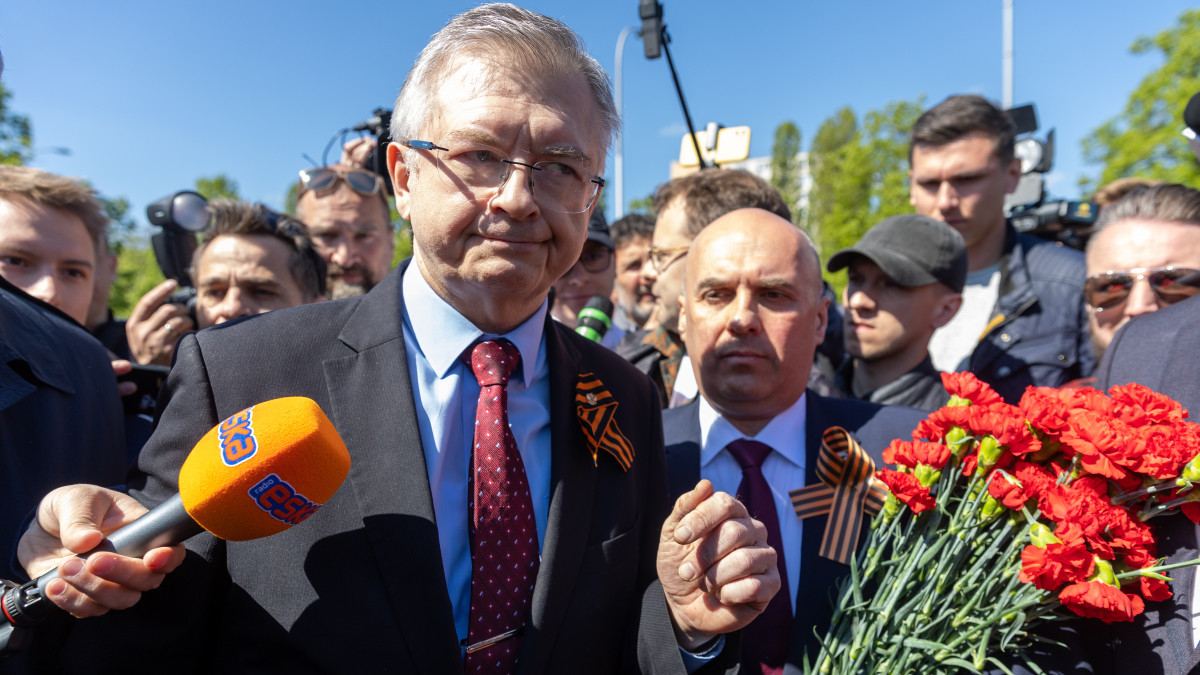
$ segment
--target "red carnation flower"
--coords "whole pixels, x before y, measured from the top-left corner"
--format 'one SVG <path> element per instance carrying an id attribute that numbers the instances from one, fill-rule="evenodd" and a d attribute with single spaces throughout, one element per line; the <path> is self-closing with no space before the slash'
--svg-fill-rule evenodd
<path id="1" fill-rule="evenodd" d="M 1075 546 L 1059 543 L 1051 543 L 1044 549 L 1032 545 L 1026 546 L 1021 555 L 1022 567 L 1019 576 L 1021 582 L 1030 583 L 1042 590 L 1055 591 L 1064 584 L 1084 581 L 1093 571 L 1095 563 L 1092 554 L 1083 546 Z"/>
<path id="2" fill-rule="evenodd" d="M 922 486 L 915 476 L 911 474 L 899 472 L 885 468 L 876 472 L 876 478 L 884 482 L 893 495 L 900 501 L 906 505 L 916 514 L 934 507 L 936 503 L 927 487 Z"/>
<path id="3" fill-rule="evenodd" d="M 1003 403 L 1002 398 L 987 384 L 977 379 L 971 372 L 957 372 L 955 373 L 942 373 L 941 376 L 944 387 L 949 394 L 969 401 L 974 405 L 988 406 L 997 403 Z"/>
<path id="4" fill-rule="evenodd" d="M 1014 477 L 1009 477 L 1000 471 L 995 471 L 989 476 L 988 491 L 991 496 L 1008 508 L 1016 510 L 1021 508 L 1030 497 L 1019 480 Z"/>
<path id="5" fill-rule="evenodd" d="M 1108 623 L 1123 621 L 1131 621 L 1144 610 L 1144 603 L 1139 596 L 1124 593 L 1118 588 L 1096 581 L 1088 581 L 1071 584 L 1059 592 L 1059 599 L 1062 604 L 1078 615 L 1090 618 L 1097 618 Z"/>
<path id="6" fill-rule="evenodd" d="M 1114 413 L 1123 420 L 1136 426 L 1147 423 L 1175 423 L 1183 420 L 1187 415 L 1181 404 L 1167 396 L 1156 392 L 1140 384 L 1132 383 L 1112 387 L 1109 391 L 1109 395 L 1114 403 Z"/>

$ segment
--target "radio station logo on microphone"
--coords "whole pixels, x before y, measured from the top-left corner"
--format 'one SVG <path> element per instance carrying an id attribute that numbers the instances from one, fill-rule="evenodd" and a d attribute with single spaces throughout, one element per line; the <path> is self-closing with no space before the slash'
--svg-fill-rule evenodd
<path id="1" fill-rule="evenodd" d="M 258 446 L 251 423 L 253 406 L 227 419 L 220 424 L 218 431 L 218 442 L 222 460 L 226 466 L 232 467 L 243 462 L 256 454 Z"/>
<path id="2" fill-rule="evenodd" d="M 295 525 L 305 520 L 315 512 L 322 505 L 313 502 L 297 492 L 293 487 L 274 474 L 270 474 L 259 483 L 250 489 L 248 493 L 257 506 L 274 518 L 289 525 Z"/>

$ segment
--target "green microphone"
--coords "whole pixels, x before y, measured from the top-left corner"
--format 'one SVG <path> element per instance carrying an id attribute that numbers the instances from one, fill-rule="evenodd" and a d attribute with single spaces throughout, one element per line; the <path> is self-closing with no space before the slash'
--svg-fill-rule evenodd
<path id="1" fill-rule="evenodd" d="M 579 313 L 575 332 L 593 341 L 599 343 L 611 326 L 612 321 L 611 317 L 614 307 L 610 299 L 599 294 L 591 298 Z"/>

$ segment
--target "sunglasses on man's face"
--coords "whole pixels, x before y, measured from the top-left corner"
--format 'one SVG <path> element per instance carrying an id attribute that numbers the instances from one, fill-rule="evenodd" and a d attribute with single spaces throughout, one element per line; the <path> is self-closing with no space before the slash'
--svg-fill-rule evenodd
<path id="1" fill-rule="evenodd" d="M 345 181 L 354 191 L 366 195 L 376 194 L 382 186 L 382 178 L 375 173 L 363 170 L 352 169 L 348 170 L 320 167 L 301 170 L 299 174 L 303 191 L 324 191 L 334 187 L 339 178 Z"/>
<path id="2" fill-rule="evenodd" d="M 1200 270 L 1182 267 L 1157 267 L 1155 268 L 1139 268 L 1128 270 L 1109 271 L 1093 275 L 1086 280 L 1084 288 L 1086 302 L 1098 313 L 1118 307 L 1126 301 L 1136 281 L 1144 279 L 1148 282 L 1160 305 L 1170 305 L 1200 293 Z"/>

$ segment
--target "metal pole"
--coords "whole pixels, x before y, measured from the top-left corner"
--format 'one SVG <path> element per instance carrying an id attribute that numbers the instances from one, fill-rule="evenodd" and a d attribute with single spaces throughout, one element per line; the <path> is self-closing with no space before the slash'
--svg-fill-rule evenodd
<path id="1" fill-rule="evenodd" d="M 1002 60 L 1003 82 L 1003 109 L 1011 109 L 1013 105 L 1013 0 L 1003 0 L 1003 56 Z"/>
<path id="2" fill-rule="evenodd" d="M 623 165 L 623 128 L 624 122 L 622 89 L 623 51 L 626 41 L 631 34 L 640 32 L 638 28 L 627 26 L 621 30 L 616 44 L 615 63 L 615 103 L 620 120 L 615 137 L 615 161 L 614 172 L 615 178 L 614 215 L 612 220 L 616 220 L 624 216 Z"/>

